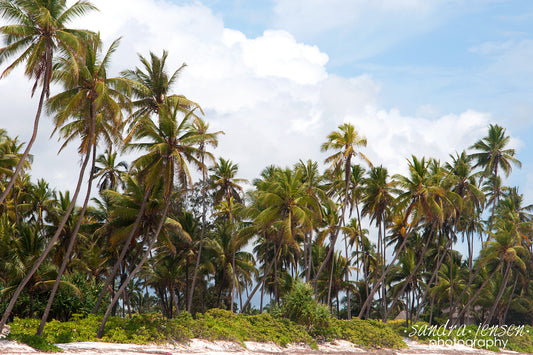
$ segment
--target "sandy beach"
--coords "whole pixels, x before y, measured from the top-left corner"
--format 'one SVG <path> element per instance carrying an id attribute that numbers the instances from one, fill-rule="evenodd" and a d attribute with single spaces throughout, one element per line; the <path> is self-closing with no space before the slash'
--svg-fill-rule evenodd
<path id="1" fill-rule="evenodd" d="M 394 355 L 411 354 L 465 354 L 476 355 L 481 354 L 486 355 L 499 353 L 490 351 L 475 349 L 465 346 L 457 346 L 440 347 L 421 344 L 407 339 L 406 342 L 409 348 L 400 350 L 392 349 L 362 349 L 349 342 L 342 340 L 321 344 L 317 351 L 303 344 L 291 344 L 286 347 L 282 347 L 271 343 L 245 342 L 244 346 L 233 342 L 225 341 L 218 341 L 212 342 L 200 339 L 192 339 L 187 343 L 181 343 L 161 345 L 143 345 L 90 342 L 56 344 L 63 349 L 65 354 L 78 354 L 82 355 L 95 354 L 118 355 L 161 354 L 161 355 L 186 354 L 239 355 L 282 354 L 386 354 Z M 23 344 L 6 340 L 0 340 L 0 354 L 46 354 Z M 514 352 L 503 350 L 498 354 L 517 354 Z"/>

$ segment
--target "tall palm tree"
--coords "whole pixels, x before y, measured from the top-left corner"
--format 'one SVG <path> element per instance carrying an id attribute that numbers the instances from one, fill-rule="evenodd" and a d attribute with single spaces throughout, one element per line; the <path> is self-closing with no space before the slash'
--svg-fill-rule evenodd
<path id="1" fill-rule="evenodd" d="M 334 154 L 326 158 L 325 163 L 332 163 L 328 172 L 341 171 L 344 173 L 344 195 L 339 223 L 339 225 L 331 241 L 330 249 L 326 258 L 322 263 L 315 277 L 315 284 L 323 269 L 328 260 L 333 257 L 335 246 L 339 231 L 344 223 L 346 207 L 349 202 L 349 196 L 350 176 L 352 168 L 352 159 L 358 157 L 362 159 L 372 166 L 369 160 L 362 152 L 357 150 L 361 147 L 366 147 L 367 143 L 366 138 L 360 135 L 355 129 L 353 125 L 348 122 L 338 127 L 339 130 L 331 133 L 327 136 L 327 141 L 321 145 L 321 151 L 325 152 L 331 150 L 337 151 Z"/>
<path id="2" fill-rule="evenodd" d="M 510 173 L 513 165 L 521 167 L 521 162 L 515 158 L 515 150 L 507 147 L 510 140 L 510 136 L 506 135 L 506 131 L 502 126 L 490 124 L 487 136 L 479 140 L 469 148 L 476 150 L 471 155 L 476 161 L 476 167 L 481 167 L 484 171 L 485 177 L 493 176 L 494 180 L 494 191 L 496 191 L 498 177 L 501 169 L 507 178 Z M 493 201 L 492 211 L 489 223 L 489 230 L 491 229 L 496 206 L 499 200 L 499 193 Z"/>
<path id="3" fill-rule="evenodd" d="M 445 217 L 445 209 L 449 204 L 446 189 L 438 184 L 442 177 L 432 174 L 429 168 L 431 162 L 426 160 L 425 158 L 419 159 L 413 156 L 411 161 L 409 161 L 409 176 L 396 175 L 395 178 L 398 182 L 399 187 L 404 191 L 397 198 L 396 208 L 401 211 L 404 219 L 402 225 L 408 226 L 408 230 L 402 233 L 404 237 L 393 258 L 389 265 L 374 286 L 365 303 L 360 310 L 359 317 L 361 317 L 370 305 L 375 293 L 392 267 L 398 257 L 404 249 L 408 241 L 408 237 L 419 222 L 424 221 L 430 228 L 425 244 L 426 250 L 434 235 L 435 231 L 444 223 Z M 415 269 L 420 266 L 420 260 L 418 265 Z M 413 277 L 414 273 L 409 276 Z"/>
<path id="4" fill-rule="evenodd" d="M 233 201 L 241 204 L 242 200 L 241 195 L 244 189 L 238 184 L 246 183 L 248 180 L 235 177 L 238 171 L 238 165 L 228 160 L 219 157 L 219 160 L 211 170 L 212 171 L 211 182 L 212 187 L 215 191 L 215 203 L 220 203 L 223 199 L 225 202 L 229 212 L 228 220 L 230 224 L 234 224 L 234 217 L 232 209 Z M 234 301 L 233 303 L 236 278 L 236 274 L 234 274 L 232 279 L 231 296 L 231 312 L 233 310 Z M 235 253 L 238 251 L 234 247 L 232 261 L 232 267 L 235 271 Z"/>
<path id="5" fill-rule="evenodd" d="M 372 168 L 369 173 L 369 177 L 365 181 L 362 214 L 364 216 L 369 215 L 371 220 L 378 228 L 378 253 L 381 257 L 381 262 L 382 268 L 381 273 L 384 273 L 386 262 L 386 244 L 385 237 L 387 229 L 387 221 L 390 217 L 391 209 L 394 199 L 394 195 L 399 191 L 395 188 L 396 182 L 389 180 L 388 171 L 381 166 Z M 385 283 L 382 283 L 382 306 L 384 315 L 387 313 L 386 308 L 386 296 Z"/>
<path id="6" fill-rule="evenodd" d="M 295 170 L 301 170 L 302 174 L 302 182 L 305 188 L 306 193 L 313 201 L 313 205 L 318 207 L 323 202 L 327 200 L 326 192 L 323 188 L 324 176 L 319 173 L 318 162 L 310 160 L 304 161 L 300 160 L 295 166 Z M 322 218 L 322 210 L 317 208 L 315 212 L 315 218 L 311 220 L 311 223 L 307 225 L 304 237 L 304 259 L 305 279 L 308 283 L 311 277 L 312 261 L 312 247 L 313 231 L 319 224 Z"/>
<path id="7" fill-rule="evenodd" d="M 166 63 L 168 53 L 165 49 L 161 57 L 157 57 L 154 53 L 150 52 L 150 56 L 149 60 L 139 54 L 139 59 L 142 65 L 142 68 L 137 67 L 133 70 L 126 70 L 122 72 L 123 76 L 133 83 L 132 93 L 134 98 L 133 102 L 133 106 L 135 110 L 132 116 L 134 121 L 141 117 L 153 114 L 158 114 L 162 105 L 169 99 L 174 102 L 179 102 L 178 107 L 180 110 L 188 112 L 195 107 L 202 111 L 199 105 L 182 95 L 171 95 L 171 89 L 186 66 L 185 62 L 175 71 L 171 75 L 167 72 Z"/>
<path id="8" fill-rule="evenodd" d="M 98 337 L 102 337 L 105 325 L 115 304 L 129 282 L 141 268 L 148 257 L 151 250 L 157 239 L 166 219 L 171 200 L 175 173 L 181 186 L 192 186 L 189 168 L 189 163 L 193 164 L 201 169 L 205 168 L 199 159 L 204 154 L 210 155 L 197 147 L 201 138 L 192 125 L 192 111 L 180 120 L 179 115 L 181 111 L 178 103 L 168 102 L 160 108 L 157 125 L 149 116 L 140 118 L 139 123 L 128 137 L 138 139 L 140 143 L 128 143 L 129 149 L 149 150 L 146 154 L 135 160 L 133 164 L 140 168 L 142 177 L 148 182 L 153 182 L 161 179 L 164 183 L 164 193 L 165 205 L 159 218 L 159 222 L 152 236 L 147 249 L 136 267 L 127 277 L 123 284 L 116 293 L 105 314 L 98 332 Z"/>
<path id="9" fill-rule="evenodd" d="M 200 263 L 202 255 L 206 225 L 207 203 L 207 198 L 202 198 L 202 223 L 195 267 L 193 274 L 192 283 L 187 306 L 187 311 L 191 314 L 192 306 L 192 302 L 195 290 Z M 194 122 L 195 127 L 199 136 L 199 147 L 200 151 L 204 152 L 208 146 L 216 147 L 218 144 L 218 135 L 225 133 L 222 131 L 210 132 L 208 123 L 198 117 Z M 207 169 L 202 169 L 202 191 L 205 193 L 207 189 Z M 205 155 L 202 154 L 200 161 L 202 166 L 205 166 Z"/>
<path id="10" fill-rule="evenodd" d="M 106 53 L 100 56 L 102 44 L 96 36 L 92 41 L 86 43 L 84 54 L 62 61 L 54 75 L 54 79 L 62 82 L 65 87 L 65 91 L 50 98 L 48 104 L 50 111 L 55 113 L 56 130 L 59 130 L 66 141 L 63 147 L 77 137 L 82 138 L 78 151 L 88 157 L 92 157 L 92 163 L 90 168 L 86 194 L 77 223 L 70 238 L 67 250 L 38 329 L 37 334 L 41 335 L 44 327 L 62 276 L 67 266 L 90 199 L 92 184 L 94 178 L 96 155 L 96 147 L 100 141 L 104 141 L 109 147 L 117 138 L 122 119 L 122 109 L 128 101 L 127 97 L 122 93 L 128 90 L 127 83 L 121 78 L 108 78 L 107 73 L 111 57 L 118 47 L 119 40 L 115 40 L 110 46 Z M 74 68 L 78 70 L 77 74 L 71 75 Z"/>
<path id="11" fill-rule="evenodd" d="M 274 253 L 270 262 L 265 266 L 262 279 L 251 292 L 243 307 L 246 308 L 259 287 L 264 284 L 273 266 L 277 266 L 276 262 L 282 253 L 283 247 L 289 248 L 297 254 L 295 260 L 299 258 L 301 250 L 297 239 L 303 237 L 305 227 L 316 214 L 317 206 L 312 206 L 315 202 L 307 193 L 306 188 L 302 183 L 302 174 L 301 170 L 284 169 L 273 167 L 263 170 L 263 179 L 254 181 L 257 190 L 254 202 L 256 211 L 253 223 L 256 231 L 266 233 L 273 242 L 274 246 Z M 277 278 L 276 269 L 273 276 Z"/>
<path id="12" fill-rule="evenodd" d="M 50 1 L 38 0 L 1 0 L 0 5 L 0 15 L 12 24 L 0 27 L 0 31 L 4 36 L 6 46 L 0 49 L 0 64 L 17 53 L 22 52 L 2 73 L 0 79 L 7 75 L 18 66 L 25 63 L 25 74 L 35 81 L 32 91 L 32 97 L 38 85 L 42 85 L 42 89 L 34 122 L 32 135 L 9 183 L 0 196 L 0 205 L 4 201 L 15 182 L 16 178 L 29 154 L 37 135 L 39 122 L 44 102 L 50 93 L 50 84 L 52 77 L 54 51 L 76 53 L 80 46 L 80 40 L 90 37 L 92 33 L 88 31 L 71 29 L 65 27 L 74 19 L 96 9 L 89 1 L 81 0 L 70 7 L 66 6 L 66 0 L 54 0 Z M 0 320 L 0 325 L 5 325 Z"/>
<path id="13" fill-rule="evenodd" d="M 149 62 L 145 57 L 139 56 L 144 67 L 144 71 L 139 68 L 122 72 L 123 77 L 129 81 L 132 89 L 132 94 L 133 98 L 132 103 L 134 111 L 129 120 L 129 131 L 133 133 L 140 129 L 138 126 L 143 124 L 152 115 L 156 115 L 160 113 L 163 106 L 167 105 L 169 98 L 172 105 L 176 105 L 179 110 L 184 110 L 189 102 L 183 95 L 171 95 L 170 89 L 179 76 L 179 74 L 184 67 L 183 65 L 171 75 L 168 74 L 165 65 L 168 53 L 164 50 L 162 58 L 159 58 L 151 52 Z M 148 179 L 149 183 L 145 188 L 143 201 L 133 227 L 124 243 L 122 250 L 101 292 L 92 313 L 96 314 L 106 291 L 117 273 L 138 228 L 145 209 L 149 197 L 152 192 L 153 184 L 153 180 Z M 124 140 L 126 144 L 132 139 L 131 135 Z"/>

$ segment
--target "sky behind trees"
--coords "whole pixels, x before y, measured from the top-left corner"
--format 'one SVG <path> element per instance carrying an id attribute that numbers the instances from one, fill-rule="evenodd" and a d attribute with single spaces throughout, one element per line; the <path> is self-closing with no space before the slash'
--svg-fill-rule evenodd
<path id="1" fill-rule="evenodd" d="M 405 173 L 410 154 L 448 160 L 449 154 L 468 147 L 485 134 L 490 122 L 505 126 L 524 168 L 513 173 L 510 184 L 522 186 L 527 201 L 533 198 L 532 98 L 533 71 L 530 62 L 533 52 L 533 3 L 526 1 L 438 1 L 404 0 L 356 1 L 215 1 L 94 0 L 100 11 L 71 26 L 100 31 L 106 47 L 119 36 L 123 37 L 112 64 L 113 75 L 138 65 L 137 53 L 146 56 L 150 50 L 159 55 L 167 48 L 169 68 L 177 68 L 184 62 L 188 64 L 174 90 L 201 104 L 213 129 L 225 131 L 215 155 L 228 158 L 239 164 L 241 176 L 252 179 L 268 164 L 291 165 L 299 159 L 311 158 L 322 162 L 325 156 L 319 149 L 327 134 L 344 122 L 351 122 L 368 140 L 367 156 L 377 165 L 383 164 L 392 172 Z M 57 156 L 57 138 L 48 139 L 52 131 L 50 121 L 44 118 L 40 135 L 32 152 L 35 156 L 32 171 L 34 178 L 44 177 L 59 189 L 73 188 L 80 159 L 73 147 Z M 19 71 L 0 81 L 3 128 L 22 141 L 28 141 L 37 99 L 28 104 L 29 82 Z"/>

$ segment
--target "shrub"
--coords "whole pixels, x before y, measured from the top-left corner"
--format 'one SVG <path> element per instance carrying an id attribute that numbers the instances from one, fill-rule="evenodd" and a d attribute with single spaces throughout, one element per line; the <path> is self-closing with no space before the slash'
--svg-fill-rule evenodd
<path id="1" fill-rule="evenodd" d="M 312 335 L 323 335 L 327 330 L 330 325 L 332 317 L 328 307 L 317 302 L 313 296 L 313 288 L 309 285 L 298 280 L 286 296 L 282 306 L 282 315 L 287 318 L 296 323 L 305 326 L 307 331 Z"/>

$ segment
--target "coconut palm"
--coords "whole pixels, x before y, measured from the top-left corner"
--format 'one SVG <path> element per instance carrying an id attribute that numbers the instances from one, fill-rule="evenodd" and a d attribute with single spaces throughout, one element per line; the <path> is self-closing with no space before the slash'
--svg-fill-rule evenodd
<path id="1" fill-rule="evenodd" d="M 399 191 L 395 188 L 396 182 L 389 180 L 387 169 L 381 166 L 372 168 L 369 173 L 369 177 L 365 179 L 364 196 L 362 201 L 363 205 L 361 212 L 363 216 L 370 216 L 370 221 L 375 223 L 378 228 L 378 252 L 381 256 L 382 274 L 385 271 L 386 259 L 385 260 L 386 250 L 385 236 L 387 229 L 387 221 L 390 217 L 391 209 L 395 195 Z M 383 314 L 387 314 L 386 307 L 386 298 L 385 283 L 382 283 L 382 302 Z"/>
<path id="2" fill-rule="evenodd" d="M 339 220 L 339 225 L 332 239 L 328 254 L 319 269 L 315 277 L 315 285 L 327 261 L 333 257 L 335 246 L 339 231 L 344 223 L 346 209 L 349 202 L 349 196 L 350 176 L 352 168 L 352 159 L 358 157 L 367 162 L 370 166 L 372 165 L 366 156 L 362 152 L 356 151 L 361 147 L 366 147 L 367 142 L 366 138 L 360 135 L 355 129 L 353 125 L 348 122 L 338 127 L 339 130 L 331 133 L 327 136 L 327 141 L 321 145 L 321 151 L 325 152 L 331 150 L 337 151 L 334 154 L 326 158 L 325 163 L 332 164 L 328 170 L 331 174 L 335 171 L 342 171 L 344 174 L 344 197 L 342 201 L 342 205 L 341 214 Z"/>
<path id="3" fill-rule="evenodd" d="M 233 203 L 241 203 L 243 188 L 238 184 L 246 183 L 248 180 L 235 177 L 238 171 L 238 165 L 228 160 L 219 157 L 219 160 L 211 170 L 212 171 L 211 180 L 211 188 L 215 190 L 214 195 L 215 203 L 220 203 L 223 199 L 228 209 L 228 220 L 231 225 L 234 221 L 234 217 L 232 207 Z M 233 311 L 233 304 L 235 285 L 237 275 L 233 273 L 231 291 L 231 311 Z M 235 270 L 235 257 L 233 256 L 232 268 Z M 234 253 L 238 251 L 234 248 Z"/>
<path id="4" fill-rule="evenodd" d="M 175 103 L 180 110 L 188 112 L 192 109 L 197 108 L 201 111 L 200 106 L 182 95 L 171 95 L 171 89 L 186 66 L 185 62 L 171 75 L 167 72 L 166 63 L 168 53 L 165 49 L 161 57 L 157 57 L 154 53 L 150 52 L 150 60 L 140 55 L 139 58 L 142 64 L 142 68 L 137 67 L 133 70 L 127 70 L 122 72 L 123 76 L 132 82 L 132 94 L 134 98 L 133 102 L 134 112 L 132 115 L 133 122 L 141 117 L 153 114 L 158 114 L 161 106 L 169 99 Z"/>
<path id="5" fill-rule="evenodd" d="M 117 158 L 117 152 L 113 152 L 111 147 L 105 151 L 105 153 L 97 156 L 96 163 L 100 165 L 95 167 L 94 174 L 94 178 L 100 178 L 98 185 L 100 191 L 111 189 L 111 190 L 115 190 L 119 187 L 124 187 L 123 176 L 125 175 L 129 165 L 124 161 L 116 162 Z"/>
<path id="6" fill-rule="evenodd" d="M 72 20 L 89 12 L 96 9 L 90 2 L 83 0 L 78 1 L 69 8 L 66 4 L 66 0 L 54 0 L 50 1 L 38 0 L 29 1 L 23 0 L 1 0 L 0 5 L 0 16 L 13 23 L 0 27 L 0 31 L 4 36 L 6 46 L 0 49 L 0 64 L 22 51 L 20 55 L 2 72 L 1 79 L 7 75 L 18 66 L 25 63 L 25 74 L 35 81 L 32 91 L 32 97 L 38 85 L 42 85 L 42 89 L 34 122 L 32 135 L 9 183 L 0 196 L 0 204 L 2 204 L 15 182 L 16 178 L 29 154 L 37 135 L 39 121 L 45 98 L 49 97 L 53 68 L 53 59 L 55 51 L 73 53 L 78 52 L 80 45 L 80 40 L 92 35 L 90 31 L 70 29 L 66 27 Z M 0 320 L 0 325 L 4 326 L 4 322 Z"/>
<path id="7" fill-rule="evenodd" d="M 397 200 L 396 207 L 398 211 L 406 211 L 401 213 L 404 219 L 402 223 L 403 226 L 408 226 L 408 230 L 402 233 L 401 243 L 389 265 L 374 286 L 369 296 L 360 310 L 359 318 L 363 315 L 367 307 L 369 307 L 375 293 L 392 267 L 398 257 L 404 249 L 408 241 L 408 237 L 416 226 L 423 220 L 430 228 L 423 248 L 427 249 L 433 237 L 436 230 L 444 223 L 446 215 L 445 209 L 449 207 L 450 203 L 448 198 L 446 189 L 440 185 L 441 176 L 432 174 L 430 170 L 430 165 L 431 161 L 427 161 L 425 158 L 419 159 L 413 156 L 411 161 L 409 161 L 409 176 L 397 175 L 394 177 L 400 187 L 404 192 L 397 196 Z M 421 265 L 421 260 L 418 261 L 417 268 Z M 426 254 L 424 249 L 421 255 Z M 414 276 L 414 273 L 409 276 Z"/>
<path id="8" fill-rule="evenodd" d="M 510 136 L 506 135 L 506 131 L 502 126 L 490 124 L 487 136 L 479 140 L 469 148 L 476 150 L 471 155 L 476 161 L 476 167 L 481 167 L 484 171 L 485 177 L 493 176 L 493 183 L 494 191 L 496 191 L 499 174 L 500 170 L 504 172 L 505 176 L 508 177 L 512 169 L 513 165 L 521 167 L 521 162 L 515 158 L 515 150 L 507 147 L 510 141 Z M 492 213 L 489 222 L 489 230 L 491 229 L 496 206 L 499 200 L 499 194 L 496 194 L 493 200 Z"/>
<path id="9" fill-rule="evenodd" d="M 132 149 L 148 150 L 148 152 L 134 161 L 133 165 L 139 167 L 141 177 L 149 183 L 162 179 L 164 183 L 164 193 L 165 205 L 160 215 L 158 224 L 153 234 L 145 252 L 135 269 L 129 274 L 123 284 L 116 293 L 105 314 L 98 332 L 98 337 L 102 338 L 105 324 L 110 315 L 112 309 L 129 282 L 141 268 L 148 257 L 153 246 L 156 242 L 167 217 L 174 185 L 175 173 L 181 186 L 192 186 L 189 168 L 189 162 L 201 169 L 206 169 L 201 164 L 200 157 L 204 154 L 210 154 L 197 148 L 201 138 L 192 125 L 192 111 L 180 119 L 179 115 L 181 111 L 178 103 L 167 101 L 165 105 L 160 107 L 159 119 L 157 124 L 148 117 L 142 117 L 132 132 L 128 135 L 128 139 L 138 139 L 138 143 L 129 143 L 127 148 Z"/>
<path id="10" fill-rule="evenodd" d="M 77 137 L 82 140 L 78 149 L 80 154 L 84 154 L 87 158 L 92 157 L 92 163 L 90 168 L 86 194 L 77 223 L 71 235 L 65 255 L 38 329 L 37 335 L 41 335 L 44 327 L 62 276 L 65 271 L 87 208 L 90 197 L 95 168 L 96 148 L 101 140 L 109 146 L 117 140 L 118 130 L 122 121 L 122 109 L 128 101 L 127 97 L 122 93 L 128 90 L 127 83 L 121 78 L 111 78 L 107 76 L 111 56 L 117 49 L 120 40 L 115 40 L 104 54 L 100 55 L 102 44 L 98 36 L 86 43 L 83 55 L 67 58 L 61 61 L 56 70 L 53 79 L 61 82 L 65 86 L 65 91 L 50 98 L 48 104 L 49 111 L 55 113 L 54 120 L 56 124 L 56 128 L 66 140 L 61 149 Z M 77 69 L 79 71 L 74 75 L 70 74 Z"/>
<path id="11" fill-rule="evenodd" d="M 191 313 L 192 307 L 192 302 L 195 290 L 200 263 L 202 256 L 202 252 L 204 240 L 206 225 L 207 203 L 207 198 L 202 198 L 202 224 L 200 234 L 200 239 L 198 245 L 198 250 L 196 262 L 192 280 L 192 283 L 187 306 L 187 311 Z M 207 146 L 217 147 L 218 143 L 218 135 L 225 133 L 223 131 L 209 132 L 209 124 L 199 118 L 198 118 L 193 122 L 199 136 L 199 148 L 201 152 L 205 151 Z M 207 191 L 207 169 L 202 169 L 202 188 L 204 193 Z M 205 156 L 203 153 L 200 160 L 202 166 L 205 166 Z"/>

